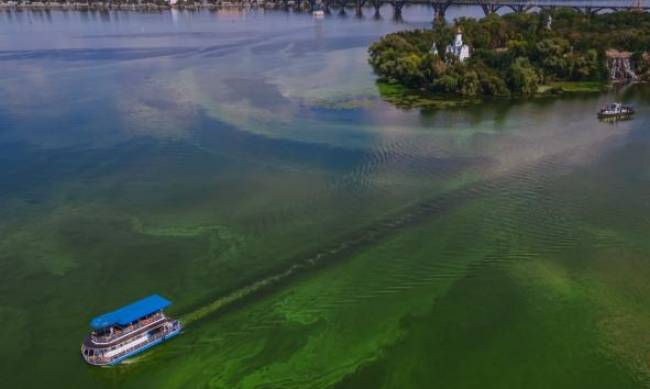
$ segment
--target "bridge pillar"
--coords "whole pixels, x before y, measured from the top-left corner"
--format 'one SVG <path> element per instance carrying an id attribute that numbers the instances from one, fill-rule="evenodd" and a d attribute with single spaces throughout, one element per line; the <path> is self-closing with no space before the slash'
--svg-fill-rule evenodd
<path id="1" fill-rule="evenodd" d="M 339 15 L 345 15 L 346 13 L 345 9 L 347 5 L 348 1 L 349 0 L 338 0 L 337 2 L 340 7 L 339 11 Z"/>
<path id="2" fill-rule="evenodd" d="M 434 11 L 433 20 L 434 23 L 442 21 L 444 22 L 445 20 L 445 13 L 446 13 L 444 9 L 440 7 L 438 7 L 434 5 L 433 10 Z"/>
<path id="3" fill-rule="evenodd" d="M 363 15 L 363 10 L 362 10 L 367 0 L 356 0 L 355 3 L 355 13 L 357 17 L 362 17 Z"/>
<path id="4" fill-rule="evenodd" d="M 374 9 L 374 17 L 375 19 L 379 19 L 381 18 L 380 9 L 383 3 L 382 0 L 369 0 Z"/>
<path id="5" fill-rule="evenodd" d="M 401 21 L 402 20 L 402 16 L 401 12 L 403 7 L 405 3 L 405 0 L 392 0 L 391 3 L 393 7 L 394 12 L 393 17 L 393 19 L 397 21 Z"/>
<path id="6" fill-rule="evenodd" d="M 445 0 L 441 1 L 433 1 L 431 4 L 433 8 L 434 13 L 433 18 L 433 23 L 440 22 L 445 22 L 446 11 L 452 2 L 454 0 Z"/>
<path id="7" fill-rule="evenodd" d="M 488 16 L 493 13 L 496 13 L 502 6 L 503 5 L 499 4 L 497 0 L 478 0 L 478 2 L 484 12 L 485 16 Z"/>

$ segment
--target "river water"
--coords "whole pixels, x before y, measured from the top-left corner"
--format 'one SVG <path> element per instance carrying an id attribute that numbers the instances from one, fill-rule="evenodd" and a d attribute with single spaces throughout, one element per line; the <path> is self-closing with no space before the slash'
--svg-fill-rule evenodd
<path id="1" fill-rule="evenodd" d="M 4 387 L 59 387 L 362 388 L 647 387 L 650 344 L 650 217 L 650 140 L 649 89 L 641 85 L 604 94 L 512 102 L 487 102 L 467 108 L 435 111 L 403 110 L 381 100 L 366 55 L 367 46 L 382 35 L 399 29 L 428 27 L 433 11 L 424 7 L 408 7 L 403 22 L 392 21 L 390 8 L 382 9 L 382 18 L 332 14 L 319 22 L 306 13 L 271 11 L 168 12 L 154 13 L 0 12 L 0 377 Z M 105 369 L 86 366 L 78 351 L 91 317 L 156 292 L 174 301 L 170 314 L 186 322 L 185 334 L 118 367 Z M 598 123 L 594 114 L 599 106 L 618 98 L 639 108 L 635 120 L 613 124 Z M 478 15 L 477 8 L 451 8 L 449 16 Z"/>

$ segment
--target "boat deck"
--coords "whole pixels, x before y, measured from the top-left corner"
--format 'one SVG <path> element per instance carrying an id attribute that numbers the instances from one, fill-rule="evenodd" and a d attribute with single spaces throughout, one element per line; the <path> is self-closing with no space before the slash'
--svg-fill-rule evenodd
<path id="1" fill-rule="evenodd" d="M 125 347 L 118 352 L 110 355 L 83 355 L 85 360 L 92 365 L 101 366 L 114 365 L 129 357 L 139 353 L 164 341 L 179 334 L 182 328 L 181 322 L 174 320 L 172 321 L 166 321 L 160 329 L 156 329 L 154 333 L 150 335 L 143 342 L 136 342 L 131 346 Z"/>
<path id="2" fill-rule="evenodd" d="M 108 347 L 125 340 L 126 339 L 144 332 L 164 323 L 167 319 L 165 315 L 161 313 L 159 313 L 149 318 L 141 321 L 136 324 L 118 330 L 107 336 L 96 336 L 91 334 L 84 340 L 84 344 L 90 347 Z"/>

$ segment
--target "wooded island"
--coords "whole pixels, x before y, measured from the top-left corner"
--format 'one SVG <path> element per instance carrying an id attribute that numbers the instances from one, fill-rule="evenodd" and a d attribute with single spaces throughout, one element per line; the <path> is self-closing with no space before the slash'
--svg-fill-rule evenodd
<path id="1" fill-rule="evenodd" d="M 460 18 L 452 24 L 437 23 L 432 29 L 395 32 L 383 37 L 369 48 L 369 62 L 382 82 L 416 91 L 437 95 L 470 98 L 488 96 L 508 97 L 513 96 L 530 96 L 557 92 L 601 88 L 611 81 L 638 81 L 650 79 L 650 14 L 638 12 L 618 12 L 600 15 L 589 15 L 570 10 L 558 10 L 553 12 L 527 13 L 514 13 L 501 16 L 494 14 L 482 19 Z"/>

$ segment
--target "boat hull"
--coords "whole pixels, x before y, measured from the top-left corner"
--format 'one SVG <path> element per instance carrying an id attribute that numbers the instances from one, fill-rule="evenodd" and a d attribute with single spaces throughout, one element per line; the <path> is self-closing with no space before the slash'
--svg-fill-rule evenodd
<path id="1" fill-rule="evenodd" d="M 180 334 L 183 327 L 179 325 L 177 329 L 174 330 L 153 342 L 147 344 L 142 347 L 124 355 L 116 359 L 105 366 L 114 366 L 119 364 L 126 360 L 142 353 L 147 350 L 167 341 L 168 340 Z"/>
<path id="2" fill-rule="evenodd" d="M 632 116 L 633 116 L 634 113 L 632 112 L 629 112 L 625 113 L 620 113 L 614 114 L 604 113 L 600 113 L 599 112 L 598 117 L 602 119 L 613 118 L 628 118 Z"/>
<path id="3" fill-rule="evenodd" d="M 83 355 L 83 346 L 82 349 L 82 355 L 85 361 L 91 365 L 96 366 L 105 367 L 118 365 L 126 360 L 144 352 L 178 335 L 182 332 L 183 327 L 180 322 L 174 321 L 175 324 L 163 335 L 154 340 L 147 342 L 124 354 L 109 360 L 100 360 L 88 358 Z"/>
<path id="4" fill-rule="evenodd" d="M 600 114 L 598 115 L 598 119 L 603 122 L 607 122 L 612 123 L 621 121 L 625 121 L 632 120 L 633 116 L 633 113 L 628 113 L 624 114 Z"/>

